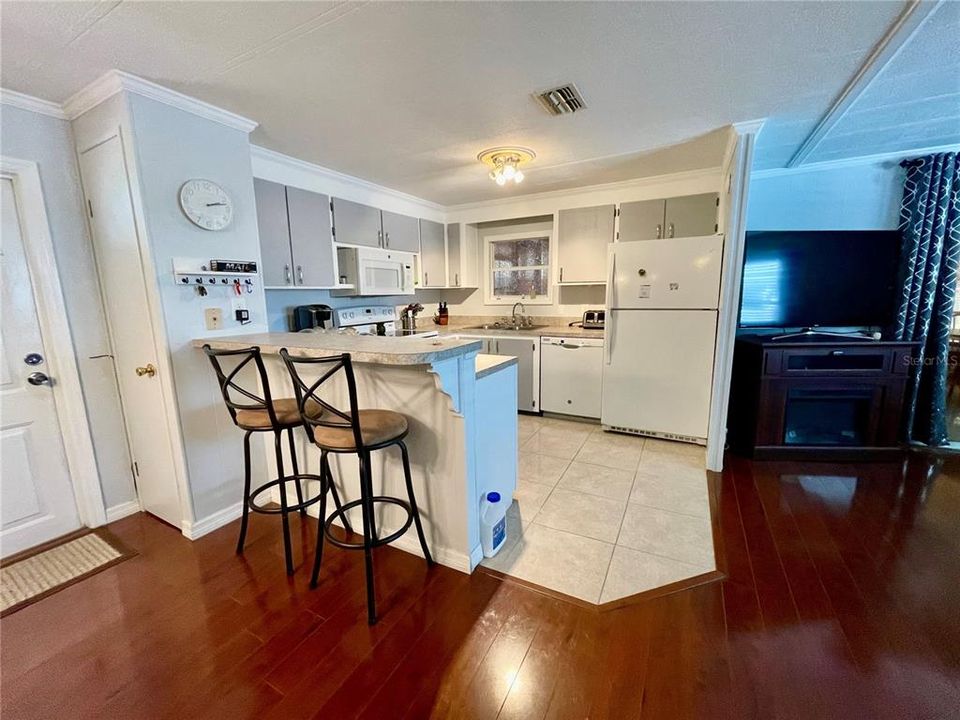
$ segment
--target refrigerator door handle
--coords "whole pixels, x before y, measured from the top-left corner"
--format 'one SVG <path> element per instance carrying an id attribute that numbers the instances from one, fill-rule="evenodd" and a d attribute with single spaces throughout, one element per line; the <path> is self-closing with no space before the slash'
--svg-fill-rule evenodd
<path id="1" fill-rule="evenodd" d="M 605 355 L 605 364 L 610 365 L 612 361 L 612 351 L 615 332 L 616 320 L 616 316 L 613 310 L 608 309 L 608 320 L 605 329 L 605 339 L 604 343 Z"/>
<path id="2" fill-rule="evenodd" d="M 608 311 L 614 307 L 615 299 L 615 275 L 616 253 L 616 248 L 611 244 L 608 259 L 608 272 L 606 288 L 606 307 Z"/>

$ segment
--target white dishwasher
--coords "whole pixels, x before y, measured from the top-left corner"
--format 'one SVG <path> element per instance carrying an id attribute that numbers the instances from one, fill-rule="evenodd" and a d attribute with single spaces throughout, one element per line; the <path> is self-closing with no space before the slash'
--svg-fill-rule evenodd
<path id="1" fill-rule="evenodd" d="M 594 418 L 599 418 L 601 414 L 603 354 L 603 338 L 541 337 L 541 407 L 542 411 Z"/>

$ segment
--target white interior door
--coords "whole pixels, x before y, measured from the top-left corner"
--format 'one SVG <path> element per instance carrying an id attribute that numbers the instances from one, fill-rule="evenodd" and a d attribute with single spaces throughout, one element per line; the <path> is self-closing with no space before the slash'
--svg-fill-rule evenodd
<path id="1" fill-rule="evenodd" d="M 0 554 L 7 556 L 76 530 L 81 525 L 69 471 L 51 385 L 58 379 L 47 361 L 31 277 L 23 242 L 12 182 L 2 178 L 2 225 L 0 263 L 2 270 L 2 302 L 0 316 Z M 37 385 L 28 382 L 32 375 Z"/>
<path id="2" fill-rule="evenodd" d="M 601 419 L 605 425 L 652 433 L 670 434 L 703 439 L 707 436 L 717 319 L 717 311 L 676 310 L 608 310 L 606 315 L 605 362 L 603 370 Z"/>
<path id="3" fill-rule="evenodd" d="M 138 494 L 143 509 L 180 528 L 181 510 L 172 446 L 168 430 L 153 328 L 147 297 L 144 273 L 122 145 L 119 137 L 114 137 L 80 154 L 80 165 L 84 191 L 90 204 L 92 233 L 119 383 L 122 404 Z M 137 374 L 138 368 L 153 369 L 154 374 Z"/>

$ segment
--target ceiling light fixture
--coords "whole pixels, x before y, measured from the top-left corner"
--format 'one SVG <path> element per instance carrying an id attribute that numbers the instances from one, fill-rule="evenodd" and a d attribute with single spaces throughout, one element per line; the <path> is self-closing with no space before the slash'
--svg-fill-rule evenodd
<path id="1" fill-rule="evenodd" d="M 489 175 L 500 187 L 511 181 L 518 184 L 524 180 L 524 174 L 520 166 L 530 162 L 537 156 L 531 149 L 519 147 L 498 147 L 483 151 L 478 156 L 478 160 L 491 168 Z"/>

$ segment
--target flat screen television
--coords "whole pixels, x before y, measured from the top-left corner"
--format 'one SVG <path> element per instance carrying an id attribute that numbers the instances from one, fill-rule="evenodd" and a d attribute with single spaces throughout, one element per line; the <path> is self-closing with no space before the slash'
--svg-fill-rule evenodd
<path id="1" fill-rule="evenodd" d="M 901 233 L 897 231 L 755 231 L 746 233 L 745 255 L 739 324 L 743 328 L 780 328 L 886 326 L 893 320 L 901 245 Z"/>

